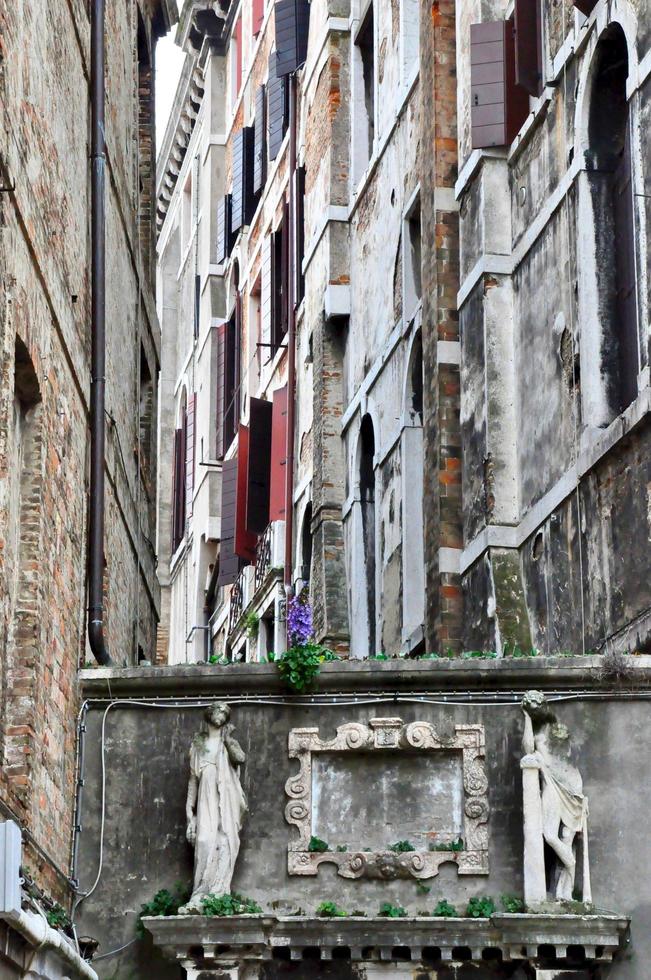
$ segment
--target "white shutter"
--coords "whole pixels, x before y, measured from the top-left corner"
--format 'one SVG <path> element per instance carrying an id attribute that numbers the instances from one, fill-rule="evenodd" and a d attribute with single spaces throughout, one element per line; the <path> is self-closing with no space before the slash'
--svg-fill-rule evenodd
<path id="1" fill-rule="evenodd" d="M 261 295 L 261 344 L 270 345 L 271 341 L 272 284 L 271 279 L 271 255 L 272 237 L 270 233 L 263 238 L 262 251 L 262 272 Z M 263 346 L 262 350 L 263 354 L 263 363 L 271 356 L 270 346 Z"/>

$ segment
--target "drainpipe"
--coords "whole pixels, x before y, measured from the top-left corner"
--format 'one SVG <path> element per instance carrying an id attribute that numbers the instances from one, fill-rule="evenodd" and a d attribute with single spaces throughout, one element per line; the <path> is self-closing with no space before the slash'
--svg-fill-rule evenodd
<path id="1" fill-rule="evenodd" d="M 92 0 L 91 5 L 91 329 L 92 335 L 90 413 L 91 441 L 89 517 L 88 530 L 88 638 L 93 655 L 99 664 L 105 666 L 113 664 L 106 646 L 104 634 L 104 599 L 103 592 L 105 507 L 104 502 L 105 414 L 105 173 L 106 167 L 105 144 L 105 79 L 104 44 L 105 0 Z"/>
<path id="2" fill-rule="evenodd" d="M 295 292 L 297 251 L 296 246 L 296 207 L 295 194 L 297 127 L 297 82 L 296 73 L 291 73 L 289 81 L 290 94 L 289 131 L 289 253 L 290 257 L 288 283 L 288 380 L 285 502 L 285 541 L 284 584 L 287 604 L 292 594 L 293 509 L 294 475 L 295 411 L 295 342 Z"/>
<path id="3" fill-rule="evenodd" d="M 45 950 L 51 951 L 65 963 L 65 972 L 73 977 L 83 978 L 83 980 L 98 980 L 98 975 L 91 965 L 81 957 L 74 947 L 63 936 L 60 932 L 50 927 L 44 913 L 39 915 L 23 909 L 14 911 L 0 912 L 0 918 L 20 934 L 34 951 Z"/>

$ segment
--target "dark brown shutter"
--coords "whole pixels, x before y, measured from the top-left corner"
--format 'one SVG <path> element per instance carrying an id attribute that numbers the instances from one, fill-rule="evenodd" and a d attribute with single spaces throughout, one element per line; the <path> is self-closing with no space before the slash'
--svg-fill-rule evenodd
<path id="1" fill-rule="evenodd" d="M 246 525 L 247 497 L 247 477 L 249 465 L 249 429 L 241 424 L 238 429 L 238 455 L 236 501 L 235 532 L 234 550 L 236 555 L 248 562 L 255 561 L 255 549 L 257 541 L 256 535 L 249 531 Z"/>
<path id="2" fill-rule="evenodd" d="M 278 62 L 277 69 L 279 77 L 289 75 L 298 69 L 306 60 L 309 25 L 310 3 L 306 0 L 275 0 L 275 28 L 276 48 L 278 55 Z"/>
<path id="3" fill-rule="evenodd" d="M 305 221 L 305 167 L 299 167 L 296 172 L 296 272 L 295 277 L 296 305 L 299 305 L 304 295 L 304 277 L 303 268 L 305 233 L 304 225 Z"/>
<path id="4" fill-rule="evenodd" d="M 234 583 L 239 573 L 240 567 L 240 562 L 234 551 L 236 502 L 237 459 L 230 459 L 223 462 L 222 467 L 220 549 L 219 558 L 219 570 L 217 582 L 218 587 Z"/>
<path id="5" fill-rule="evenodd" d="M 248 530 L 258 535 L 263 533 L 269 522 L 270 488 L 272 425 L 273 406 L 271 402 L 251 397 L 249 405 L 250 410 L 246 513 L 246 524 Z"/>
<path id="6" fill-rule="evenodd" d="M 217 326 L 216 380 L 216 458 L 221 459 L 227 448 L 224 443 L 224 415 L 225 411 L 226 355 L 228 323 Z"/>
<path id="7" fill-rule="evenodd" d="M 185 473 L 186 495 L 186 517 L 192 516 L 195 466 L 195 436 L 196 394 L 192 394 L 188 400 L 185 427 Z"/>
<path id="8" fill-rule="evenodd" d="M 258 194 L 263 189 L 266 178 L 266 109 L 265 86 L 261 84 L 256 91 L 255 109 L 254 140 L 255 149 L 254 154 L 253 183 L 253 193 Z"/>
<path id="9" fill-rule="evenodd" d="M 219 200 L 217 207 L 217 247 L 216 261 L 219 265 L 228 259 L 231 248 L 231 195 L 227 194 Z"/>
<path id="10" fill-rule="evenodd" d="M 268 144 L 268 157 L 270 161 L 275 159 L 281 147 L 286 126 L 285 120 L 288 114 L 287 93 L 286 79 L 278 77 L 276 67 L 276 52 L 272 50 L 269 59 L 267 90 L 267 122 Z"/>
<path id="11" fill-rule="evenodd" d="M 514 16 L 515 20 L 515 49 L 516 83 L 533 96 L 537 97 L 542 93 L 543 81 L 541 0 L 515 0 Z"/>
<path id="12" fill-rule="evenodd" d="M 620 411 L 624 410 L 638 395 L 637 377 L 639 369 L 635 243 L 630 128 L 630 119 L 626 126 L 626 137 L 621 159 L 614 175 L 614 217 L 615 231 L 614 246 L 616 267 L 619 380 Z"/>
<path id="13" fill-rule="evenodd" d="M 597 4 L 598 0 L 573 0 L 574 6 L 582 13 L 586 16 L 589 16 Z"/>
<path id="14" fill-rule="evenodd" d="M 285 520 L 285 513 L 286 465 L 287 436 L 287 397 L 288 387 L 286 386 L 273 392 L 270 489 L 269 521 Z"/>
<path id="15" fill-rule="evenodd" d="M 471 90 L 472 144 L 473 148 L 509 145 L 526 118 L 528 111 L 528 94 L 515 83 L 515 53 L 513 20 L 471 25 Z"/>

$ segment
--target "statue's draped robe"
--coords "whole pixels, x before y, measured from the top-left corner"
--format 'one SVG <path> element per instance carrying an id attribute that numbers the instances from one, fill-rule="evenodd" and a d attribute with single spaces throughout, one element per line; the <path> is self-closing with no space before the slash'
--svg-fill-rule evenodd
<path id="1" fill-rule="evenodd" d="M 222 895 L 230 892 L 231 882 L 240 844 L 240 832 L 247 804 L 236 769 L 231 763 L 222 732 L 216 745 L 208 745 L 203 739 L 196 739 L 190 750 L 190 771 L 197 779 L 195 862 L 192 902 L 208 894 Z"/>
<path id="2" fill-rule="evenodd" d="M 545 790 L 555 797 L 560 814 L 562 824 L 575 833 L 584 833 L 587 825 L 588 807 L 587 798 L 580 792 L 567 785 L 562 768 L 550 764 L 550 760 L 539 754 L 541 761 L 541 771 L 543 776 Z"/>

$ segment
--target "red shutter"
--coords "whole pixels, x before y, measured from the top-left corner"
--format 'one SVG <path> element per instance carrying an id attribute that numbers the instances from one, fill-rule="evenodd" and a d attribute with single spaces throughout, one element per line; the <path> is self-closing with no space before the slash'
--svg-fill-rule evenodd
<path id="1" fill-rule="evenodd" d="M 589 16 L 597 4 L 598 0 L 573 0 L 574 6 L 582 13 L 586 16 Z"/>
<path id="2" fill-rule="evenodd" d="M 273 393 L 271 452 L 270 492 L 269 521 L 285 520 L 286 466 L 287 436 L 287 400 L 288 386 L 284 386 Z"/>
<path id="3" fill-rule="evenodd" d="M 236 98 L 240 91 L 242 78 L 242 65 L 243 61 L 242 54 L 242 19 L 240 15 L 236 23 L 234 32 L 236 45 Z"/>
<path id="4" fill-rule="evenodd" d="M 219 570 L 217 582 L 218 587 L 234 583 L 239 573 L 240 567 L 240 562 L 234 551 L 235 524 L 236 506 L 237 459 L 225 460 L 222 466 L 220 548 L 219 557 Z"/>
<path id="5" fill-rule="evenodd" d="M 261 399 L 250 398 L 249 446 L 247 480 L 246 524 L 248 530 L 258 535 L 264 532 L 269 522 L 270 479 L 272 427 L 272 403 Z"/>
<path id="6" fill-rule="evenodd" d="M 236 500 L 234 550 L 235 554 L 249 562 L 254 561 L 255 557 L 256 535 L 248 531 L 246 525 L 248 459 L 249 455 L 249 429 L 241 424 L 238 431 L 237 480 L 236 487 Z"/>
<path id="7" fill-rule="evenodd" d="M 542 33 L 541 0 L 515 0 L 514 16 L 515 20 L 515 49 L 516 83 L 534 97 L 538 97 L 542 92 L 543 87 L 542 58 Z"/>
<path id="8" fill-rule="evenodd" d="M 471 25 L 471 90 L 472 144 L 473 148 L 510 145 L 527 116 L 529 109 L 528 94 L 515 81 L 515 49 L 513 20 L 483 23 Z"/>
<path id="9" fill-rule="evenodd" d="M 264 0 L 253 0 L 252 11 L 252 32 L 253 36 L 257 36 L 261 30 L 264 19 Z"/>
<path id="10" fill-rule="evenodd" d="M 193 502 L 194 478 L 195 462 L 195 416 L 196 394 L 192 394 L 188 400 L 185 424 L 185 473 L 186 495 L 186 517 L 192 516 Z"/>

